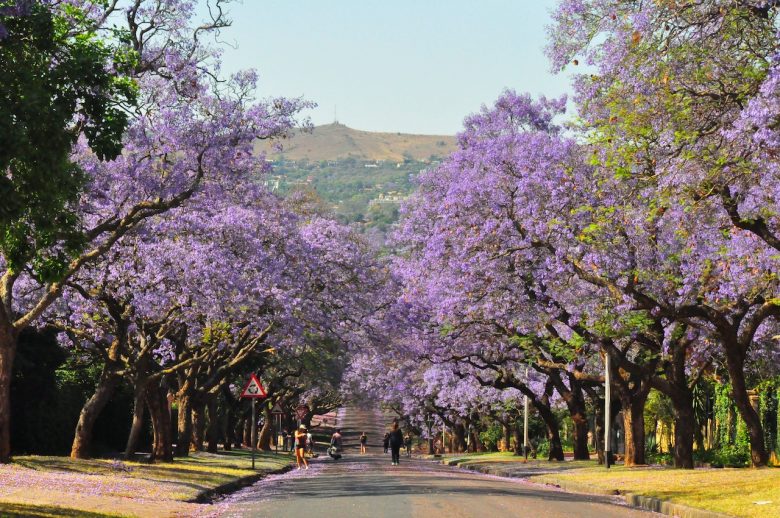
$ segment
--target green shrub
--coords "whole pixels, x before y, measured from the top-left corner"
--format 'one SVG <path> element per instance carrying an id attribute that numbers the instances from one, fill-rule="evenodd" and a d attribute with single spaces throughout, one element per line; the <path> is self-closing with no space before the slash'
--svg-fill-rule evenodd
<path id="1" fill-rule="evenodd" d="M 489 451 L 498 451 L 498 444 L 501 439 L 503 434 L 501 424 L 493 422 L 485 431 L 480 432 L 479 437 L 484 447 Z"/>

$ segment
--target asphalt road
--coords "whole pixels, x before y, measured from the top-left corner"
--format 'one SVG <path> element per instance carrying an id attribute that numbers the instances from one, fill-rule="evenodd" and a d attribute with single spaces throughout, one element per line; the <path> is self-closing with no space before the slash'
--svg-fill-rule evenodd
<path id="1" fill-rule="evenodd" d="M 382 416 L 371 411 L 350 409 L 339 424 L 345 433 L 345 454 L 342 460 L 334 461 L 326 457 L 314 460 L 310 470 L 294 470 L 286 474 L 270 477 L 233 495 L 221 503 L 223 517 L 297 517 L 315 518 L 339 517 L 414 518 L 463 517 L 498 518 L 519 517 L 542 518 L 572 517 L 597 518 L 659 516 L 618 505 L 610 498 L 578 495 L 523 482 L 478 474 L 440 465 L 432 462 L 402 458 L 400 466 L 392 466 L 389 454 L 382 454 L 381 439 L 384 429 Z M 369 438 L 367 455 L 359 455 L 356 438 L 365 430 Z"/>

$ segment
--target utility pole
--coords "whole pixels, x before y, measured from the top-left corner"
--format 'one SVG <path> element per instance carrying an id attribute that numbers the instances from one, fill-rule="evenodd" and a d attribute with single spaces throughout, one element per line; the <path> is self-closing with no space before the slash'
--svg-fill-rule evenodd
<path id="1" fill-rule="evenodd" d="M 606 350 L 605 353 L 605 399 L 604 422 L 604 445 L 605 465 L 608 470 L 610 467 L 612 453 L 610 441 L 611 435 L 611 376 L 610 369 L 611 365 L 610 356 Z"/>

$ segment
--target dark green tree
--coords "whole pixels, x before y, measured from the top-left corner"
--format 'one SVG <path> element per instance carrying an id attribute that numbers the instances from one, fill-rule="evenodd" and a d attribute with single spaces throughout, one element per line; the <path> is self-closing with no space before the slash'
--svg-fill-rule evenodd
<path id="1" fill-rule="evenodd" d="M 127 110 L 135 98 L 134 82 L 123 74 L 136 62 L 133 53 L 125 51 L 122 38 L 112 38 L 110 45 L 95 33 L 96 22 L 79 9 L 67 4 L 52 4 L 31 0 L 0 0 L 0 201 L 0 264 L 6 272 L 0 279 L 0 421 L 0 461 L 8 461 L 10 454 L 10 404 L 8 396 L 18 331 L 12 324 L 16 317 L 10 303 L 10 288 L 24 265 L 31 265 L 36 276 L 43 281 L 57 279 L 83 244 L 76 207 L 86 176 L 71 159 L 71 153 L 81 135 L 86 138 L 92 150 L 102 159 L 112 159 L 121 152 L 122 135 L 128 122 Z"/>

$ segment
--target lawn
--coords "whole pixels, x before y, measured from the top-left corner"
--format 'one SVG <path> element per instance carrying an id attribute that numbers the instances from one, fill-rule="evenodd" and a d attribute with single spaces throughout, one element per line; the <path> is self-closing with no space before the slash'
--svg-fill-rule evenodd
<path id="1" fill-rule="evenodd" d="M 559 485 L 565 488 L 602 493 L 630 493 L 652 497 L 688 506 L 742 517 L 761 518 L 780 515 L 780 469 L 774 468 L 755 469 L 745 468 L 701 468 L 694 470 L 679 470 L 658 466 L 628 468 L 618 465 L 608 469 L 597 465 L 595 460 L 581 461 L 549 462 L 545 460 L 525 460 L 514 455 L 510 452 L 446 456 L 441 462 L 503 476 L 527 478 L 531 481 Z"/>
<path id="2" fill-rule="evenodd" d="M 625 468 L 617 465 L 608 471 L 603 467 L 587 467 L 530 477 L 531 481 L 559 484 L 571 483 L 604 491 L 615 491 L 653 497 L 689 506 L 737 516 L 755 518 L 773 516 L 780 516 L 780 469 L 772 468 L 757 469 L 743 468 L 711 468 L 691 470 L 679 470 L 655 467 Z"/>
<path id="3" fill-rule="evenodd" d="M 155 516 L 196 516 L 208 512 L 209 507 L 193 501 L 207 492 L 243 479 L 283 468 L 290 464 L 292 458 L 288 454 L 258 453 L 255 472 L 251 470 L 250 452 L 243 450 L 216 454 L 198 453 L 168 464 L 150 464 L 104 460 L 74 460 L 64 457 L 44 457 L 40 456 L 16 457 L 12 464 L 0 466 L 0 516 Z"/>

